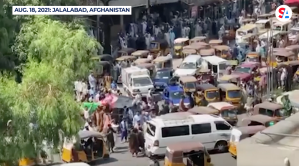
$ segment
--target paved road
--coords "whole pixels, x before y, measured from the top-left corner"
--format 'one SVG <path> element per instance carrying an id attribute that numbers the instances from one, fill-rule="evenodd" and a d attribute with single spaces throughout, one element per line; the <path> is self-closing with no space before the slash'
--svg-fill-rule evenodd
<path id="1" fill-rule="evenodd" d="M 130 153 L 128 151 L 128 144 L 126 143 L 117 143 L 117 148 L 115 152 L 116 153 L 111 154 L 111 155 L 110 159 L 100 161 L 96 163 L 96 165 L 111 166 L 144 166 L 149 165 L 150 161 L 147 157 L 141 157 L 135 158 L 137 157 L 132 157 Z M 231 157 L 229 153 L 225 153 L 221 154 L 215 154 L 211 155 L 212 162 L 214 165 L 215 166 L 236 166 L 236 160 Z M 160 165 L 163 166 L 164 163 L 161 159 Z"/>

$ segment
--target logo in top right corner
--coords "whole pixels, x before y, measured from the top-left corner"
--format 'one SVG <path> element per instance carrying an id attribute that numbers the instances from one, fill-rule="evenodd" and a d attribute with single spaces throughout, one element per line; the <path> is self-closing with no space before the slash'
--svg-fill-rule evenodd
<path id="1" fill-rule="evenodd" d="M 291 19 L 292 15 L 292 11 L 290 7 L 286 5 L 282 5 L 278 7 L 275 12 L 275 15 L 278 20 L 282 22 L 289 21 Z"/>

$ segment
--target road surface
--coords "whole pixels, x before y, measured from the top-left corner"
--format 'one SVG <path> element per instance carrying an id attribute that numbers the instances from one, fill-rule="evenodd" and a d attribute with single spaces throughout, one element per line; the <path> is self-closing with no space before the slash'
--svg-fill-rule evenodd
<path id="1" fill-rule="evenodd" d="M 149 165 L 150 161 L 147 157 L 141 157 L 135 158 L 137 157 L 132 157 L 128 150 L 128 144 L 126 143 L 117 143 L 116 146 L 117 147 L 114 153 L 111 154 L 110 159 L 98 161 L 94 163 L 95 165 L 108 166 L 145 166 Z M 232 158 L 230 154 L 228 153 L 225 153 L 221 154 L 212 154 L 211 157 L 212 163 L 216 166 L 236 166 L 236 160 Z M 163 166 L 164 162 L 162 159 L 160 162 L 160 166 Z"/>

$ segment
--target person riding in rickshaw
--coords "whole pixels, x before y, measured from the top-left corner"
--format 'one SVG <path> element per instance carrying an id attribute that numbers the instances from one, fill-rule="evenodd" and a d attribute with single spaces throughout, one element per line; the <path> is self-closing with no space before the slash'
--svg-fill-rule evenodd
<path id="1" fill-rule="evenodd" d="M 195 142 L 182 142 L 178 144 L 175 144 L 168 146 L 167 145 L 165 157 L 164 166 L 188 166 L 192 165 L 203 166 L 214 166 L 211 162 L 211 158 L 209 154 L 204 145 L 197 141 Z M 187 161 L 186 165 L 184 162 L 184 158 L 187 157 Z"/>
<path id="2" fill-rule="evenodd" d="M 156 67 L 156 69 L 170 68 L 172 69 L 173 67 L 172 58 L 168 56 L 160 56 L 153 60 L 153 62 Z"/>
<path id="3" fill-rule="evenodd" d="M 251 62 L 261 62 L 261 58 L 258 52 L 251 52 L 247 53 L 246 57 L 246 61 Z"/>
<path id="4" fill-rule="evenodd" d="M 214 103 L 210 103 L 206 106 L 217 110 L 221 113 L 220 114 L 219 116 L 221 116 L 223 118 L 232 125 L 234 125 L 236 124 L 238 119 L 237 120 L 237 115 L 238 111 L 236 107 L 236 106 L 233 105 L 227 102 L 212 102 Z"/>
<path id="5" fill-rule="evenodd" d="M 242 96 L 241 88 L 236 85 L 232 83 L 221 83 L 216 87 L 218 87 L 220 95 L 220 99 L 223 101 L 229 102 L 236 106 L 236 107 L 240 107 L 241 106 L 241 102 Z"/>
<path id="6" fill-rule="evenodd" d="M 156 40 L 151 42 L 150 45 L 150 52 L 154 54 L 155 55 L 154 58 L 156 58 L 157 57 L 159 52 L 160 52 L 160 56 L 166 56 L 169 52 L 169 47 L 168 42 L 164 39 L 160 40 Z"/>
<path id="7" fill-rule="evenodd" d="M 196 89 L 197 79 L 193 76 L 181 76 L 179 79 L 179 83 L 183 88 L 185 92 L 192 92 L 196 91 Z"/>
<path id="8" fill-rule="evenodd" d="M 207 84 L 200 84 L 197 86 L 197 90 L 202 92 L 203 95 L 207 102 L 216 102 L 220 100 L 219 92 L 218 88 L 211 84 L 205 83 Z"/>
<path id="9" fill-rule="evenodd" d="M 123 48 L 125 49 L 120 49 L 122 50 L 118 51 L 118 56 L 116 57 L 128 56 L 132 54 L 132 53 L 136 51 L 136 49 L 132 48 Z"/>
<path id="10" fill-rule="evenodd" d="M 198 115 L 198 114 L 201 115 L 206 114 L 213 115 L 217 115 L 217 116 L 219 115 L 219 111 L 215 109 L 209 107 L 203 106 L 196 106 L 192 108 L 187 111 L 190 112 L 190 113 Z"/>
<path id="11" fill-rule="evenodd" d="M 262 102 L 264 103 L 257 104 L 254 106 L 253 115 L 259 115 L 257 114 L 265 115 L 271 117 L 273 117 L 278 120 L 283 119 L 285 118 L 284 113 L 283 107 L 282 105 L 270 102 Z"/>
<path id="12" fill-rule="evenodd" d="M 109 153 L 106 146 L 105 135 L 96 131 L 80 131 L 78 134 L 78 139 L 77 137 L 73 137 L 73 139 L 69 140 L 66 138 L 64 138 L 63 148 L 61 157 L 64 162 L 78 162 L 80 161 L 85 162 L 89 162 L 97 160 L 103 158 L 109 158 Z"/>
<path id="13" fill-rule="evenodd" d="M 188 56 L 189 55 L 193 54 L 197 54 L 197 51 L 194 49 L 184 48 L 182 51 L 182 58 L 184 58 Z"/>
<path id="14" fill-rule="evenodd" d="M 230 52 L 230 47 L 226 45 L 216 45 L 212 47 L 215 49 L 216 55 L 220 57 L 228 60 L 232 58 Z"/>
<path id="15" fill-rule="evenodd" d="M 195 37 L 190 40 L 189 41 L 189 45 L 200 42 L 207 42 L 206 39 L 207 41 L 207 37 L 205 36 L 197 36 Z"/>
<path id="16" fill-rule="evenodd" d="M 182 51 L 183 47 L 188 45 L 189 43 L 189 39 L 187 38 L 178 38 L 174 40 L 174 47 L 175 55 L 179 57 L 181 57 L 182 53 Z"/>
<path id="17" fill-rule="evenodd" d="M 210 40 L 209 43 L 209 45 L 214 46 L 216 45 L 220 45 L 224 42 L 221 40 Z"/>
<path id="18" fill-rule="evenodd" d="M 132 56 L 134 56 L 138 58 L 147 58 L 150 52 L 147 50 L 138 50 L 134 52 L 133 51 Z"/>
<path id="19" fill-rule="evenodd" d="M 203 84 L 205 83 L 209 83 L 213 84 L 213 76 L 211 74 L 211 70 L 207 68 L 202 68 L 196 73 L 196 77 L 199 82 Z"/>
<path id="20" fill-rule="evenodd" d="M 255 126 L 250 126 L 234 127 L 231 131 L 231 133 L 229 143 L 229 148 L 228 150 L 230 154 L 231 154 L 233 158 L 237 158 L 237 146 L 240 141 L 244 139 L 252 136 L 258 132 L 264 130 L 266 127 L 262 125 L 259 125 Z"/>

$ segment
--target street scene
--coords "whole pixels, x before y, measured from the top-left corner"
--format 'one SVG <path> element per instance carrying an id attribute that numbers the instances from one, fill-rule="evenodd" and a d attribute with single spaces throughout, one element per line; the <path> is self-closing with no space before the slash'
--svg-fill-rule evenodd
<path id="1" fill-rule="evenodd" d="M 196 0 L 162 0 L 158 1 L 116 0 L 80 1 L 54 1 L 44 3 L 32 1 L 19 3 L 5 1 L 2 7 L 0 56 L 0 133 L 4 139 L 0 139 L 0 166 L 23 166 L 63 164 L 77 166 L 119 166 L 123 165 L 138 166 L 142 165 L 157 166 L 192 166 L 287 166 L 299 164 L 298 152 L 299 102 L 299 12 L 297 0 L 252 0 L 212 1 Z M 13 5 L 37 5 L 133 6 L 131 16 L 45 16 L 14 16 L 9 14 Z M 281 18 L 276 11 L 284 11 Z"/>

